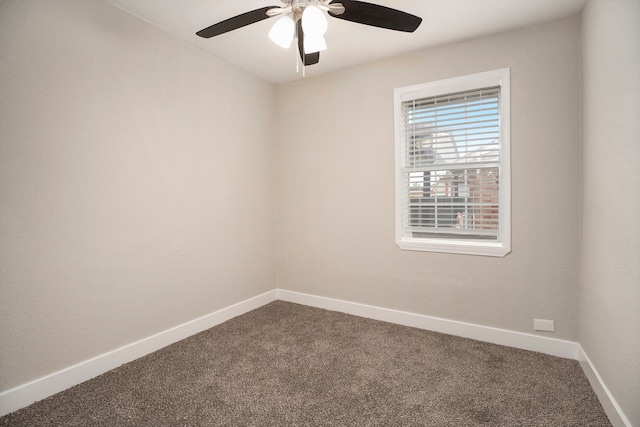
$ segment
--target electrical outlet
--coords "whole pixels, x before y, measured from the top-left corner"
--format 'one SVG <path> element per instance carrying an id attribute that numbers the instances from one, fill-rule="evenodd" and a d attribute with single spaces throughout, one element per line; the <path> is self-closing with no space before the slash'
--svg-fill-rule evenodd
<path id="1" fill-rule="evenodd" d="M 534 330 L 539 331 L 553 332 L 555 331 L 554 322 L 553 320 L 539 319 L 534 319 Z"/>

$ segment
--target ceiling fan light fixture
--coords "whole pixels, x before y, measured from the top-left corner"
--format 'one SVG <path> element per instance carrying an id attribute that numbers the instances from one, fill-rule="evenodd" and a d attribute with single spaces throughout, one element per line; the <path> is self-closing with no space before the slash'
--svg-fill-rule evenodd
<path id="1" fill-rule="evenodd" d="M 302 16 L 302 24 L 305 36 L 323 36 L 326 32 L 328 28 L 328 22 L 323 12 L 316 6 L 312 5 L 305 6 Z"/>
<path id="2" fill-rule="evenodd" d="M 307 35 L 306 32 L 303 40 L 304 46 L 304 50 L 305 54 L 310 54 L 322 51 L 327 49 L 326 42 L 323 35 Z"/>
<path id="3" fill-rule="evenodd" d="M 290 46 L 294 37 L 295 28 L 295 24 L 292 18 L 287 15 L 283 15 L 274 24 L 269 32 L 269 37 L 275 44 L 287 50 Z"/>

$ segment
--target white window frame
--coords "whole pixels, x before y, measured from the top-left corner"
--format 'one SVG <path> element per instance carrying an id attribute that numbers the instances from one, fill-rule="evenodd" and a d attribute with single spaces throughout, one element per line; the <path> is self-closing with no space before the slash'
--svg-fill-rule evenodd
<path id="1" fill-rule="evenodd" d="M 396 235 L 396 243 L 402 250 L 422 251 L 503 257 L 511 251 L 511 214 L 510 161 L 510 68 L 496 70 L 394 89 L 396 187 L 395 191 L 396 213 L 395 219 Z M 499 172 L 499 226 L 497 240 L 467 239 L 454 239 L 443 237 L 416 237 L 406 236 L 403 231 L 403 218 L 405 214 L 403 210 L 403 167 L 402 163 L 403 133 L 402 102 L 410 100 L 431 97 L 484 88 L 500 85 L 500 109 L 499 113 L 500 127 L 499 145 L 500 149 Z"/>

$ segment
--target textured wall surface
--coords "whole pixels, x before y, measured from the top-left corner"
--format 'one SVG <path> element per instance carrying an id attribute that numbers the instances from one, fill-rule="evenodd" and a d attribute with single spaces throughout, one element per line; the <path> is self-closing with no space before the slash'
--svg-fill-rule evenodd
<path id="1" fill-rule="evenodd" d="M 640 101 L 640 2 L 630 0 L 592 1 L 586 5 L 583 16 L 584 108 L 584 164 L 581 291 L 579 341 L 633 426 L 640 425 Z"/>
<path id="2" fill-rule="evenodd" d="M 545 25 L 431 49 L 285 85 L 277 88 L 276 236 L 278 257 L 278 284 L 280 288 L 512 330 L 533 333 L 533 318 L 554 319 L 557 332 L 545 336 L 576 340 L 580 206 L 581 192 L 580 163 L 580 23 L 578 17 Z M 396 88 L 511 66 L 512 252 L 504 258 L 402 251 L 394 243 L 394 141 L 393 92 Z"/>
<path id="3" fill-rule="evenodd" d="M 45 1 L 0 1 L 0 391 L 14 387 L 274 288 L 272 190 L 274 87 L 199 50 L 102 1 L 67 0 Z"/>
<path id="4" fill-rule="evenodd" d="M 28 382 L 277 287 L 532 334 L 532 318 L 555 319 L 557 332 L 545 336 L 579 341 L 632 423 L 640 425 L 640 284 L 640 206 L 639 51 L 640 5 L 634 0 L 591 0 L 580 17 L 418 52 L 275 88 L 101 1 L 65 0 L 4 0 L 0 6 L 0 392 Z M 394 243 L 394 171 L 393 88 L 400 87 L 511 66 L 512 253 L 503 258 L 401 251 Z"/>

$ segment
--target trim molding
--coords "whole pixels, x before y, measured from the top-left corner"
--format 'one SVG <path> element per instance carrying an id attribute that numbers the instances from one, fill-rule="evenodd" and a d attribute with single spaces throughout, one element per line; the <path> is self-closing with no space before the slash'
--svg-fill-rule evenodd
<path id="1" fill-rule="evenodd" d="M 578 344 L 574 342 L 479 325 L 379 307 L 279 289 L 277 289 L 277 299 L 346 313 L 354 315 L 451 335 L 527 350 L 539 352 L 555 356 L 576 360 L 578 356 Z"/>
<path id="2" fill-rule="evenodd" d="M 590 383 L 611 423 L 617 427 L 632 427 L 632 425 L 606 386 L 598 372 L 581 345 L 578 345 L 579 349 L 578 354 L 578 361 Z"/>
<path id="3" fill-rule="evenodd" d="M 276 300 L 278 293 L 274 290 L 267 292 L 232 305 L 169 329 L 90 359 L 6 391 L 0 393 L 0 416 L 10 413 L 102 374 L 117 367 L 151 353 L 190 336 L 210 328 Z"/>
<path id="4" fill-rule="evenodd" d="M 579 343 L 473 324 L 384 308 L 285 290 L 277 289 L 277 299 L 350 314 L 354 315 L 457 336 L 527 350 L 534 351 L 578 361 L 611 422 L 615 427 L 633 427 L 609 391 L 596 369 Z"/>
<path id="5" fill-rule="evenodd" d="M 110 370 L 158 350 L 169 345 L 277 300 L 281 300 L 426 330 L 532 351 L 575 360 L 579 362 L 613 426 L 632 427 L 630 423 L 604 383 L 593 364 L 579 343 L 429 316 L 280 289 L 274 289 L 172 328 L 27 383 L 0 393 L 0 416 L 10 413 L 102 374 Z"/>

